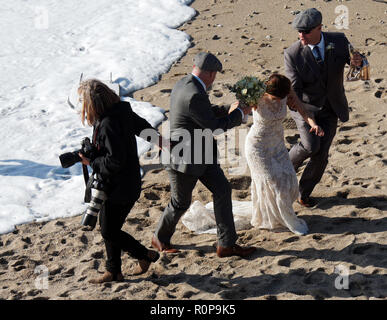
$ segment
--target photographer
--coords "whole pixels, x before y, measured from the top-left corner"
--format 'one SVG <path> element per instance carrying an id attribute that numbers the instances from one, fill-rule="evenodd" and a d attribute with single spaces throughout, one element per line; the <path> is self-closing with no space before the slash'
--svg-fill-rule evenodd
<path id="1" fill-rule="evenodd" d="M 97 147 L 97 153 L 95 159 L 89 159 L 80 153 L 82 164 L 92 166 L 93 174 L 97 174 L 103 182 L 107 198 L 103 203 L 99 214 L 101 233 L 105 243 L 107 256 L 106 271 L 100 278 L 92 279 L 89 283 L 99 283 L 124 280 L 121 271 L 121 250 L 127 252 L 133 257 L 139 260 L 139 264 L 132 274 L 140 274 L 147 271 L 151 263 L 157 261 L 159 254 L 155 251 L 149 250 L 127 233 L 121 230 L 127 216 L 141 194 L 141 183 L 140 168 L 135 135 L 139 136 L 142 130 L 153 127 L 146 121 L 133 112 L 129 103 L 120 100 L 118 95 L 102 82 L 93 79 L 84 81 L 80 85 L 78 91 L 82 103 L 81 116 L 82 124 L 87 119 L 87 124 L 94 127 L 92 144 Z"/>

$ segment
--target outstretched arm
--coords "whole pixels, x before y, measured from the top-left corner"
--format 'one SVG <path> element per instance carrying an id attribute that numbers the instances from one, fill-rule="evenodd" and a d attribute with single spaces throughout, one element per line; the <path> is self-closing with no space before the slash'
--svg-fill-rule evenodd
<path id="1" fill-rule="evenodd" d="M 295 92 L 292 88 L 287 98 L 287 103 L 290 109 L 291 109 L 300 113 L 300 114 L 303 118 L 310 126 L 311 127 L 310 132 L 314 132 L 316 135 L 321 137 L 324 136 L 324 132 L 321 127 L 317 125 L 313 116 L 308 112 L 304 109 L 303 104 L 300 100 Z"/>

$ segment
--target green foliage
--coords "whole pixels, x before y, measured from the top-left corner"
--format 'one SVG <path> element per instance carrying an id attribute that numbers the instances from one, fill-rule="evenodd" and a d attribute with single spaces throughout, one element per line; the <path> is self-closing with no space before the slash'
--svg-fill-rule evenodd
<path id="1" fill-rule="evenodd" d="M 235 93 L 237 100 L 244 104 L 251 106 L 257 105 L 258 101 L 262 97 L 266 90 L 266 86 L 264 82 L 256 77 L 247 76 L 236 82 L 231 88 L 230 86 L 230 91 Z"/>

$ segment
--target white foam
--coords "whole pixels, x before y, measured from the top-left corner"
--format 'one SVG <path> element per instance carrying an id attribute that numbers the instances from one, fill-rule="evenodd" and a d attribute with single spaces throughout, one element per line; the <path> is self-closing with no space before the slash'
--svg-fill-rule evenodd
<path id="1" fill-rule="evenodd" d="M 83 199 L 84 185 L 81 167 L 79 163 L 68 169 L 61 169 L 58 158 L 61 153 L 78 149 L 84 136 L 91 136 L 92 128 L 83 126 L 76 111 L 70 109 L 66 101 L 71 89 L 83 73 L 87 76 L 107 80 L 113 75 L 113 81 L 120 84 L 125 94 L 155 83 L 161 74 L 167 72 L 173 63 L 183 55 L 190 45 L 189 36 L 175 28 L 195 15 L 195 11 L 188 6 L 191 0 L 140 0 L 112 1 L 106 0 L 84 1 L 68 0 L 60 2 L 52 0 L 34 2 L 17 0 L 3 4 L 0 13 L 0 64 L 2 68 L 0 75 L 0 127 L 2 132 L 0 154 L 0 233 L 11 232 L 16 224 L 78 215 L 86 208 Z M 127 98 L 136 112 L 156 127 L 164 120 L 164 110 L 145 102 L 140 102 Z M 147 143 L 138 139 L 138 150 L 140 155 L 150 147 Z"/>

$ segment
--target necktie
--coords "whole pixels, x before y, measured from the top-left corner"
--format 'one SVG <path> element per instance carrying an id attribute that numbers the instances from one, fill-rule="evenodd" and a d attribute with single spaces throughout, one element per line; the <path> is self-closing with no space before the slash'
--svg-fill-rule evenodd
<path id="1" fill-rule="evenodd" d="M 315 57 L 318 64 L 321 66 L 323 65 L 323 62 L 320 51 L 318 47 L 319 46 L 315 46 L 312 51 L 313 51 Z"/>

